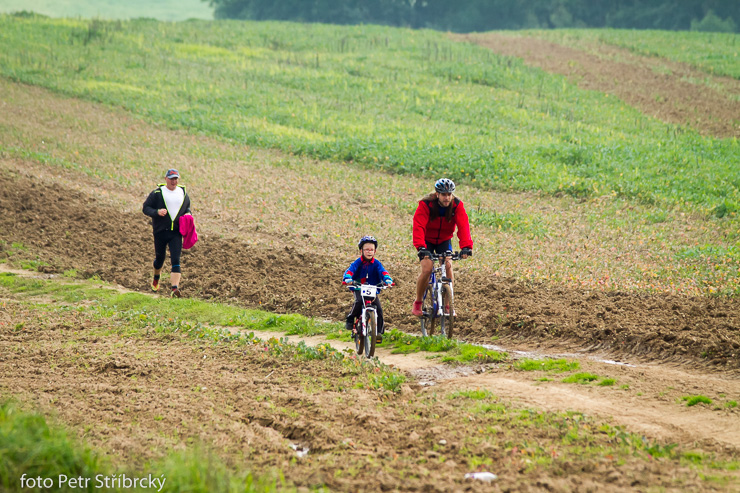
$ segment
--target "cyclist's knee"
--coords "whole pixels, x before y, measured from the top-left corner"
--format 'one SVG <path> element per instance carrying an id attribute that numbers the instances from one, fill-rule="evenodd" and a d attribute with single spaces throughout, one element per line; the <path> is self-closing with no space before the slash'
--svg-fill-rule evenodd
<path id="1" fill-rule="evenodd" d="M 423 275 L 429 276 L 428 275 L 432 273 L 433 268 L 433 264 L 431 260 L 427 259 L 420 261 L 421 273 Z"/>

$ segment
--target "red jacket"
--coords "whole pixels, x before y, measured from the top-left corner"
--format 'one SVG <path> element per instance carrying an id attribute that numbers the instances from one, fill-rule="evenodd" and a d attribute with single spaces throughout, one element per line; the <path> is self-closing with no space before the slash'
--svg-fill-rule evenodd
<path id="1" fill-rule="evenodd" d="M 451 221 L 439 216 L 439 206 L 436 200 L 429 201 L 425 200 L 420 201 L 413 218 L 413 244 L 416 250 L 429 244 L 439 244 L 452 239 L 456 226 L 460 248 L 473 248 L 473 243 L 470 232 L 469 220 L 462 201 L 454 197 L 449 207 L 453 207 L 453 215 Z"/>

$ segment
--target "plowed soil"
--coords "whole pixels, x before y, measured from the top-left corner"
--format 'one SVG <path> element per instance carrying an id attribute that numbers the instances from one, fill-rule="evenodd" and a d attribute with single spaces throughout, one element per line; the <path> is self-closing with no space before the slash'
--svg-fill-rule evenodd
<path id="1" fill-rule="evenodd" d="M 674 362 L 685 365 L 735 371 L 740 369 L 740 305 L 736 299 L 582 291 L 524 284 L 511 279 L 500 279 L 485 270 L 462 275 L 455 289 L 459 301 L 458 336 L 472 342 L 488 343 L 496 335 L 500 342 L 532 343 L 541 346 L 607 351 L 616 358 L 635 357 L 650 361 Z M 90 195 L 47 182 L 41 183 L 20 170 L 10 171 L 8 164 L 23 168 L 22 163 L 7 163 L 0 178 L 0 230 L 4 231 L 5 249 L 15 242 L 25 245 L 45 262 L 44 271 L 60 273 L 73 268 L 87 277 L 96 276 L 132 289 L 146 289 L 151 272 L 147 253 L 153 250 L 149 220 L 136 208 L 136 198 L 130 197 L 132 211 L 120 211 Z M 205 234 L 201 242 L 183 255 L 186 277 L 183 286 L 191 296 L 237 301 L 248 306 L 338 320 L 346 314 L 348 296 L 337 280 L 346 266 L 317 253 L 303 249 L 299 240 L 288 239 L 268 248 L 248 244 L 245 237 L 220 238 L 214 234 Z M 418 332 L 418 322 L 407 310 L 416 274 L 416 266 L 397 262 L 389 262 L 400 287 L 384 296 L 388 324 L 408 332 Z"/>

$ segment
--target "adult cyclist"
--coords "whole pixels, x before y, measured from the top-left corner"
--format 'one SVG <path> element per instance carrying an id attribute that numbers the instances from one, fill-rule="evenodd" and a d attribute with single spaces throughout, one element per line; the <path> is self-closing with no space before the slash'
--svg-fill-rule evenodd
<path id="1" fill-rule="evenodd" d="M 455 185 L 451 179 L 441 178 L 435 182 L 435 191 L 420 200 L 413 218 L 413 245 L 417 249 L 421 271 L 417 281 L 417 288 L 416 299 L 413 304 L 412 314 L 416 316 L 422 316 L 422 299 L 428 284 L 430 275 L 434 266 L 430 253 L 443 254 L 452 250 L 451 241 L 456 228 L 462 259 L 472 255 L 473 243 L 470 232 L 469 220 L 462 201 L 454 195 Z M 447 276 L 453 280 L 452 262 L 447 258 L 445 262 Z"/>

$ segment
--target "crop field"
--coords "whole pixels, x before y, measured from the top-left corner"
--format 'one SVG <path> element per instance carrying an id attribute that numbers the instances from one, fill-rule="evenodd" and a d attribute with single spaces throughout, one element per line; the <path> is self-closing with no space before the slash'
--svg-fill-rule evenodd
<path id="1" fill-rule="evenodd" d="M 662 31 L 644 31 L 611 29 L 597 30 L 571 30 L 566 29 L 549 31 L 522 31 L 521 35 L 549 39 L 572 46 L 582 45 L 586 43 L 598 43 L 623 48 L 641 55 L 653 56 L 691 65 L 707 74 L 727 76 L 736 79 L 740 79 L 740 35 L 732 33 L 692 32 L 676 32 L 669 35 Z"/>
<path id="2" fill-rule="evenodd" d="M 200 0 L 128 0 L 124 2 L 117 0 L 0 0 L 0 13 L 32 12 L 51 17 L 64 17 L 115 20 L 137 18 L 148 18 L 163 21 L 183 21 L 189 19 L 213 19 L 213 10 L 207 3 Z"/>
<path id="3" fill-rule="evenodd" d="M 25 15 L 0 15 L 0 373 L 0 458 L 0 490 L 39 491 L 20 478 L 53 478 L 54 490 L 77 491 L 68 478 L 88 478 L 86 491 L 131 491 L 122 478 L 160 478 L 163 491 L 737 491 L 740 487 L 740 216 L 740 92 L 731 37 L 701 38 L 684 33 L 599 31 L 505 32 L 458 35 L 370 26 L 343 27 L 265 22 L 55 19 Z M 420 338 L 418 320 L 410 314 L 418 267 L 410 236 L 412 211 L 440 175 L 453 178 L 471 219 L 475 256 L 455 264 L 456 339 Z M 183 256 L 182 300 L 151 293 L 152 228 L 140 205 L 168 167 L 178 168 L 192 200 L 200 241 Z M 374 360 L 359 359 L 343 326 L 351 298 L 339 282 L 365 233 L 379 237 L 379 258 L 398 284 L 381 296 L 388 330 Z M 673 55 L 670 47 L 691 42 L 692 58 Z M 168 286 L 168 260 L 161 281 Z"/>

